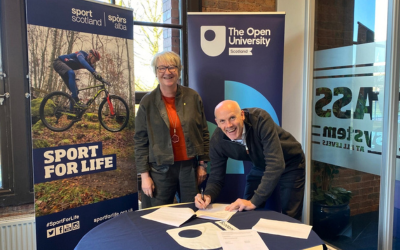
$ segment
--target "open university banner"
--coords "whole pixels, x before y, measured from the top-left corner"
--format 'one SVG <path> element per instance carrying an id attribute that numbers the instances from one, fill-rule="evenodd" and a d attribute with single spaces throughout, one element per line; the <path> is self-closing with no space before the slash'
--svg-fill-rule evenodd
<path id="1" fill-rule="evenodd" d="M 87 232 L 101 223 L 122 213 L 138 209 L 137 180 L 133 162 L 134 97 L 133 68 L 133 15 L 132 10 L 89 1 L 77 0 L 28 0 L 27 5 L 27 19 L 30 81 L 32 97 L 31 103 L 34 179 L 36 226 L 37 249 L 43 250 L 48 249 L 72 250 Z M 95 69 L 111 86 L 103 85 L 93 77 L 87 69 L 83 68 L 74 71 L 80 100 L 88 105 L 88 109 L 77 109 L 69 98 L 71 93 L 61 77 L 53 67 L 53 61 L 60 56 L 84 52 L 90 54 L 91 48 L 100 51 L 101 59 L 96 63 Z M 110 97 L 106 98 L 108 92 Z"/>
<path id="2" fill-rule="evenodd" d="M 284 13 L 188 13 L 188 50 L 189 86 L 199 92 L 203 100 L 206 116 L 211 136 L 217 126 L 214 119 L 214 108 L 221 101 L 228 99 L 237 101 L 242 108 L 258 107 L 267 111 L 278 125 L 281 125 L 283 67 L 284 37 L 285 17 Z M 229 159 L 228 164 L 225 185 L 219 197 L 220 202 L 233 202 L 236 198 L 243 197 L 245 181 L 245 175 L 252 165 L 247 162 L 236 161 Z"/>

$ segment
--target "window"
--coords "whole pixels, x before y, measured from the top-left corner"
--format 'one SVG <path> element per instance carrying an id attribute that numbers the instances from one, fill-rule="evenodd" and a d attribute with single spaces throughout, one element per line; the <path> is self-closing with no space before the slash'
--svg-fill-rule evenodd
<path id="1" fill-rule="evenodd" d="M 133 8 L 134 12 L 134 65 L 135 85 L 136 95 L 135 97 L 137 105 L 139 103 L 144 94 L 154 89 L 158 84 L 156 77 L 151 68 L 150 64 L 153 57 L 156 53 L 166 50 L 178 53 L 181 57 L 184 68 L 182 74 L 181 84 L 187 85 L 187 77 L 185 65 L 186 61 L 185 57 L 186 53 L 186 39 L 185 35 L 186 25 L 186 1 L 174 0 L 143 0 L 139 1 L 129 0 L 122 0 L 122 6 Z"/>
<path id="2" fill-rule="evenodd" d="M 25 8 L 23 0 L 15 1 L 0 1 L 0 30 L 1 34 L 0 41 L 0 95 L 10 94 L 9 98 L 5 98 L 0 108 L 0 208 L 12 205 L 19 205 L 33 202 L 33 186 L 31 156 L 30 114 L 29 83 L 26 77 L 28 73 L 27 63 L 26 32 L 25 18 L 23 15 Z"/>
<path id="3" fill-rule="evenodd" d="M 375 0 L 335 1 L 317 0 L 315 11 L 315 42 L 313 92 L 312 145 L 312 196 L 314 200 L 312 206 L 313 229 L 323 240 L 340 249 L 351 249 L 355 246 L 373 248 L 378 245 L 378 225 L 385 222 L 378 221 L 380 211 L 379 203 L 382 190 L 381 178 L 383 139 L 382 133 L 384 119 L 384 98 L 388 95 L 382 91 L 387 84 L 385 76 L 386 33 L 388 16 L 387 1 L 380 1 L 379 6 Z"/>

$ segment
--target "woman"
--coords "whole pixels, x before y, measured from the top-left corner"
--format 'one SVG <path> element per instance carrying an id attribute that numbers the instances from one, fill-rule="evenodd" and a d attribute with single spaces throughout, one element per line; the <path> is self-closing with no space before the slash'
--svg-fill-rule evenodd
<path id="1" fill-rule="evenodd" d="M 209 161 L 209 134 L 201 98 L 197 92 L 179 84 L 180 74 L 182 67 L 179 55 L 170 51 L 165 51 L 155 55 L 151 63 L 159 83 L 156 89 L 144 96 L 140 103 L 135 122 L 135 159 L 137 170 L 141 175 L 142 185 L 142 208 L 173 203 L 175 194 L 179 193 L 181 202 L 192 202 L 194 196 L 198 193 L 197 186 L 206 179 L 206 161 Z"/>

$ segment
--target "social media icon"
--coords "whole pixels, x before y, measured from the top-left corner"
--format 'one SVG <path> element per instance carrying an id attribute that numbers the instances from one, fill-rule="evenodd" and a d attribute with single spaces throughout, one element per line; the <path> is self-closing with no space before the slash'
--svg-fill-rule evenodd
<path id="1" fill-rule="evenodd" d="M 65 232 L 70 232 L 72 230 L 72 226 L 71 223 L 67 223 L 69 224 L 65 224 L 64 227 L 64 232 L 67 233 Z"/>
<path id="2" fill-rule="evenodd" d="M 55 230 L 55 228 L 50 228 L 52 229 L 48 229 L 47 232 L 47 238 L 48 238 L 52 237 L 56 235 Z"/>
<path id="3" fill-rule="evenodd" d="M 224 26 L 201 26 L 200 30 L 201 34 L 200 35 L 201 39 L 200 44 L 203 51 L 206 55 L 213 57 L 215 57 L 221 54 L 222 54 L 225 49 L 226 45 L 226 27 Z"/>
<path id="4" fill-rule="evenodd" d="M 58 235 L 65 233 L 64 232 L 64 227 L 62 226 L 56 227 L 56 231 L 55 229 L 56 235 Z"/>
<path id="5" fill-rule="evenodd" d="M 73 222 L 72 225 L 72 230 L 76 230 L 80 228 L 80 226 L 79 221 L 75 221 L 77 222 Z"/>

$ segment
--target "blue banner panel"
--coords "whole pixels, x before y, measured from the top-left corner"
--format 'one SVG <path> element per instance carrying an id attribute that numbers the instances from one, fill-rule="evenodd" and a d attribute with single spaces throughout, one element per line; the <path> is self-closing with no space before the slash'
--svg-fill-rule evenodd
<path id="1" fill-rule="evenodd" d="M 137 193 L 97 203 L 48 215 L 42 216 L 36 218 L 37 240 L 37 245 L 40 246 L 39 250 L 73 250 L 81 238 L 90 230 L 101 223 L 117 216 L 120 214 L 136 210 L 138 209 Z"/>
<path id="2" fill-rule="evenodd" d="M 197 91 L 202 97 L 206 116 L 211 136 L 216 127 L 214 113 L 215 106 L 222 101 L 227 99 L 237 101 L 241 108 L 259 107 L 267 111 L 278 125 L 281 125 L 283 77 L 284 33 L 285 19 L 284 13 L 188 13 L 188 52 L 189 86 Z M 227 203 L 243 197 L 245 184 L 245 174 L 251 169 L 251 162 L 241 162 L 229 159 L 226 173 L 225 184 L 217 201 Z M 267 203 L 271 209 L 277 207 L 278 195 L 273 195 Z"/>
<path id="3" fill-rule="evenodd" d="M 65 146 L 33 149 L 34 169 L 34 184 L 45 182 L 61 179 L 106 171 L 115 170 L 117 165 L 116 155 L 102 155 L 103 150 L 102 147 L 102 142 L 93 142 L 95 143 L 78 144 Z"/>
<path id="4" fill-rule="evenodd" d="M 274 119 L 277 124 L 281 124 L 283 68 L 284 28 L 285 23 L 284 14 L 221 14 L 196 14 L 188 13 L 188 46 L 189 86 L 199 92 L 203 99 L 207 121 L 214 122 L 214 108 L 221 101 L 225 99 L 235 99 L 242 108 L 259 107 L 268 111 Z"/>
<path id="5" fill-rule="evenodd" d="M 26 0 L 29 65 L 29 76 L 32 93 L 31 103 L 35 206 L 37 249 L 59 249 L 72 250 L 85 234 L 100 223 L 120 214 L 138 209 L 138 195 L 136 167 L 132 162 L 134 155 L 133 140 L 134 128 L 130 125 L 134 118 L 134 111 L 128 108 L 134 106 L 133 56 L 133 10 L 100 2 L 80 0 Z M 70 102 L 74 98 L 87 105 L 85 109 L 78 109 Z M 93 70 L 111 85 L 106 87 L 92 74 Z M 83 55 L 77 57 L 76 51 Z M 95 61 L 91 55 L 96 55 Z"/>
<path id="6" fill-rule="evenodd" d="M 27 3 L 27 22 L 30 24 L 61 29 L 70 30 L 103 35 L 132 39 L 133 39 L 133 19 L 132 10 L 123 9 L 92 2 L 81 0 L 64 0 L 60 1 L 48 0 L 30 0 L 25 2 Z"/>

